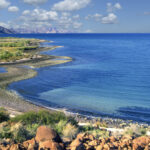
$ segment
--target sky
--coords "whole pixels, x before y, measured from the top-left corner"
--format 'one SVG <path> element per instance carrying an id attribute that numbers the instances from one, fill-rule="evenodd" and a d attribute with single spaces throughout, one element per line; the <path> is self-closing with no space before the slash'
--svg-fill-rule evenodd
<path id="1" fill-rule="evenodd" d="M 59 30 L 61 32 L 89 33 L 150 33 L 150 0 L 0 0 L 0 25 L 9 28 L 14 28 L 16 29 L 21 28 L 40 29 L 51 28 Z"/>

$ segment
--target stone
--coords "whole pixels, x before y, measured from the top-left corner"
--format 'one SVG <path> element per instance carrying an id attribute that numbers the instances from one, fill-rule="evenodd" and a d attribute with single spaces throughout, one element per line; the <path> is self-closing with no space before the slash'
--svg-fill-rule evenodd
<path id="1" fill-rule="evenodd" d="M 36 149 L 38 147 L 36 142 L 34 138 L 33 139 L 23 142 L 23 145 L 26 149 L 31 150 Z"/>
<path id="2" fill-rule="evenodd" d="M 81 133 L 79 134 L 78 134 L 76 139 L 80 139 L 78 140 L 83 141 L 84 138 L 86 134 L 85 133 Z"/>
<path id="3" fill-rule="evenodd" d="M 145 136 L 141 136 L 143 137 L 139 137 L 133 140 L 133 145 L 134 149 L 140 148 L 138 147 L 145 148 L 150 142 L 150 138 Z"/>
<path id="4" fill-rule="evenodd" d="M 19 145 L 17 144 L 13 144 L 12 146 L 11 144 L 10 150 L 19 150 Z"/>
<path id="5" fill-rule="evenodd" d="M 103 146 L 99 145 L 100 146 L 97 146 L 96 150 L 103 150 Z"/>
<path id="6" fill-rule="evenodd" d="M 39 144 L 39 150 L 44 149 L 57 150 L 62 150 L 65 148 L 63 146 L 55 142 L 48 140 L 47 141 L 41 142 Z"/>
<path id="7" fill-rule="evenodd" d="M 37 143 L 44 141 L 51 140 L 58 143 L 62 143 L 62 141 L 58 134 L 52 129 L 46 126 L 40 126 L 37 130 L 36 136 L 35 139 Z"/>
<path id="8" fill-rule="evenodd" d="M 105 144 L 103 148 L 106 150 L 110 150 L 110 148 L 108 144 Z"/>
<path id="9" fill-rule="evenodd" d="M 70 146 L 70 150 L 85 150 L 85 148 L 83 144 L 79 139 L 75 139 L 70 145 L 69 148 Z"/>

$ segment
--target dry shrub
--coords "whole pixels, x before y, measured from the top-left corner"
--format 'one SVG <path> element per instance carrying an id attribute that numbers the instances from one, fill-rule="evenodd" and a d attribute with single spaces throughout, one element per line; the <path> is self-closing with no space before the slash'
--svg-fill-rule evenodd
<path id="1" fill-rule="evenodd" d="M 75 138 L 78 133 L 78 128 L 70 123 L 69 123 L 64 127 L 63 132 L 62 132 L 64 137 L 69 139 L 72 140 Z"/>

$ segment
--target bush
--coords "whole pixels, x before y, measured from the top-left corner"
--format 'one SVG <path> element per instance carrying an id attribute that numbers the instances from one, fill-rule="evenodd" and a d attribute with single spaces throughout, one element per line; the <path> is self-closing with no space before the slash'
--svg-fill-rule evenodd
<path id="1" fill-rule="evenodd" d="M 92 130 L 87 132 L 90 134 L 91 134 L 96 138 L 102 137 L 105 138 L 109 137 L 109 131 L 102 130 L 100 129 L 94 129 Z"/>
<path id="2" fill-rule="evenodd" d="M 13 139 L 16 143 L 20 142 L 20 143 L 25 141 L 31 138 L 30 137 L 30 136 L 28 132 L 25 128 L 21 127 L 17 129 L 13 132 Z"/>
<path id="3" fill-rule="evenodd" d="M 44 110 L 37 112 L 31 112 L 25 113 L 22 115 L 16 116 L 16 117 L 11 119 L 12 122 L 21 122 L 25 124 L 26 125 L 36 124 L 43 125 L 53 125 L 57 123 L 59 123 L 59 121 L 64 120 L 62 121 L 67 121 L 67 122 L 69 121 L 75 123 L 76 121 L 72 119 L 69 118 L 71 117 L 66 117 L 64 113 L 60 112 L 58 112 L 52 113 L 48 111 L 42 111 Z"/>
<path id="4" fill-rule="evenodd" d="M 102 137 L 109 137 L 109 132 L 105 130 L 98 129 L 96 126 L 96 128 L 92 126 L 88 125 L 90 126 L 84 126 L 80 128 L 81 133 L 82 132 L 85 132 L 91 134 L 95 137 L 97 138 Z"/>
<path id="5" fill-rule="evenodd" d="M 3 108 L 0 108 L 0 123 L 6 121 L 10 120 L 9 119 L 9 115 L 7 111 Z"/>
<path id="6" fill-rule="evenodd" d="M 32 124 L 27 126 L 26 125 L 26 130 L 27 130 L 31 138 L 35 137 L 37 129 L 40 125 L 38 124 Z"/>
<path id="7" fill-rule="evenodd" d="M 5 52 L 0 53 L 0 59 L 7 59 L 13 56 L 13 53 L 12 53 L 8 51 L 3 51 Z"/>
<path id="8" fill-rule="evenodd" d="M 1 128 L 0 133 L 0 139 L 6 138 L 7 139 L 8 138 L 12 138 L 13 136 L 12 132 L 10 131 L 10 127 L 8 126 Z"/>
<path id="9" fill-rule="evenodd" d="M 133 125 L 129 125 L 131 126 L 125 128 L 124 131 L 125 132 L 122 134 L 127 135 L 138 137 L 139 136 L 146 135 L 146 129 L 138 126 L 139 125 L 134 124 Z"/>
<path id="10" fill-rule="evenodd" d="M 62 135 L 62 132 L 67 123 L 67 121 L 65 120 L 60 120 L 59 123 L 54 126 L 54 128 L 59 135 Z"/>
<path id="11" fill-rule="evenodd" d="M 72 140 L 76 137 L 79 131 L 78 132 L 78 128 L 70 123 L 68 123 L 64 128 L 62 132 L 63 133 L 63 137 L 66 138 L 67 138 L 71 141 Z"/>
<path id="12" fill-rule="evenodd" d="M 94 130 L 94 127 L 89 125 L 88 126 L 84 126 L 80 127 L 81 132 L 85 132 Z"/>

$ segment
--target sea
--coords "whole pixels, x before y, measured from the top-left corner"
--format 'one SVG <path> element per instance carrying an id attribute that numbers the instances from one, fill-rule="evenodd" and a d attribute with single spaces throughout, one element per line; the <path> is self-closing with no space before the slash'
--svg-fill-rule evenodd
<path id="1" fill-rule="evenodd" d="M 64 109 L 72 112 L 90 116 L 97 116 L 125 119 L 140 122 L 150 123 L 150 34 L 15 34 L 10 36 L 28 38 L 35 38 L 53 41 L 53 42 L 42 43 L 41 46 L 48 46 L 50 47 L 55 45 L 62 46 L 52 51 L 50 50 L 43 52 L 43 54 L 61 56 L 68 56 L 73 58 L 73 61 L 68 63 L 52 66 L 37 69 L 38 75 L 34 78 L 12 83 L 7 89 L 14 90 L 19 94 L 29 101 L 46 107 L 58 109 Z M 4 37 L 9 35 L 0 35 Z"/>

